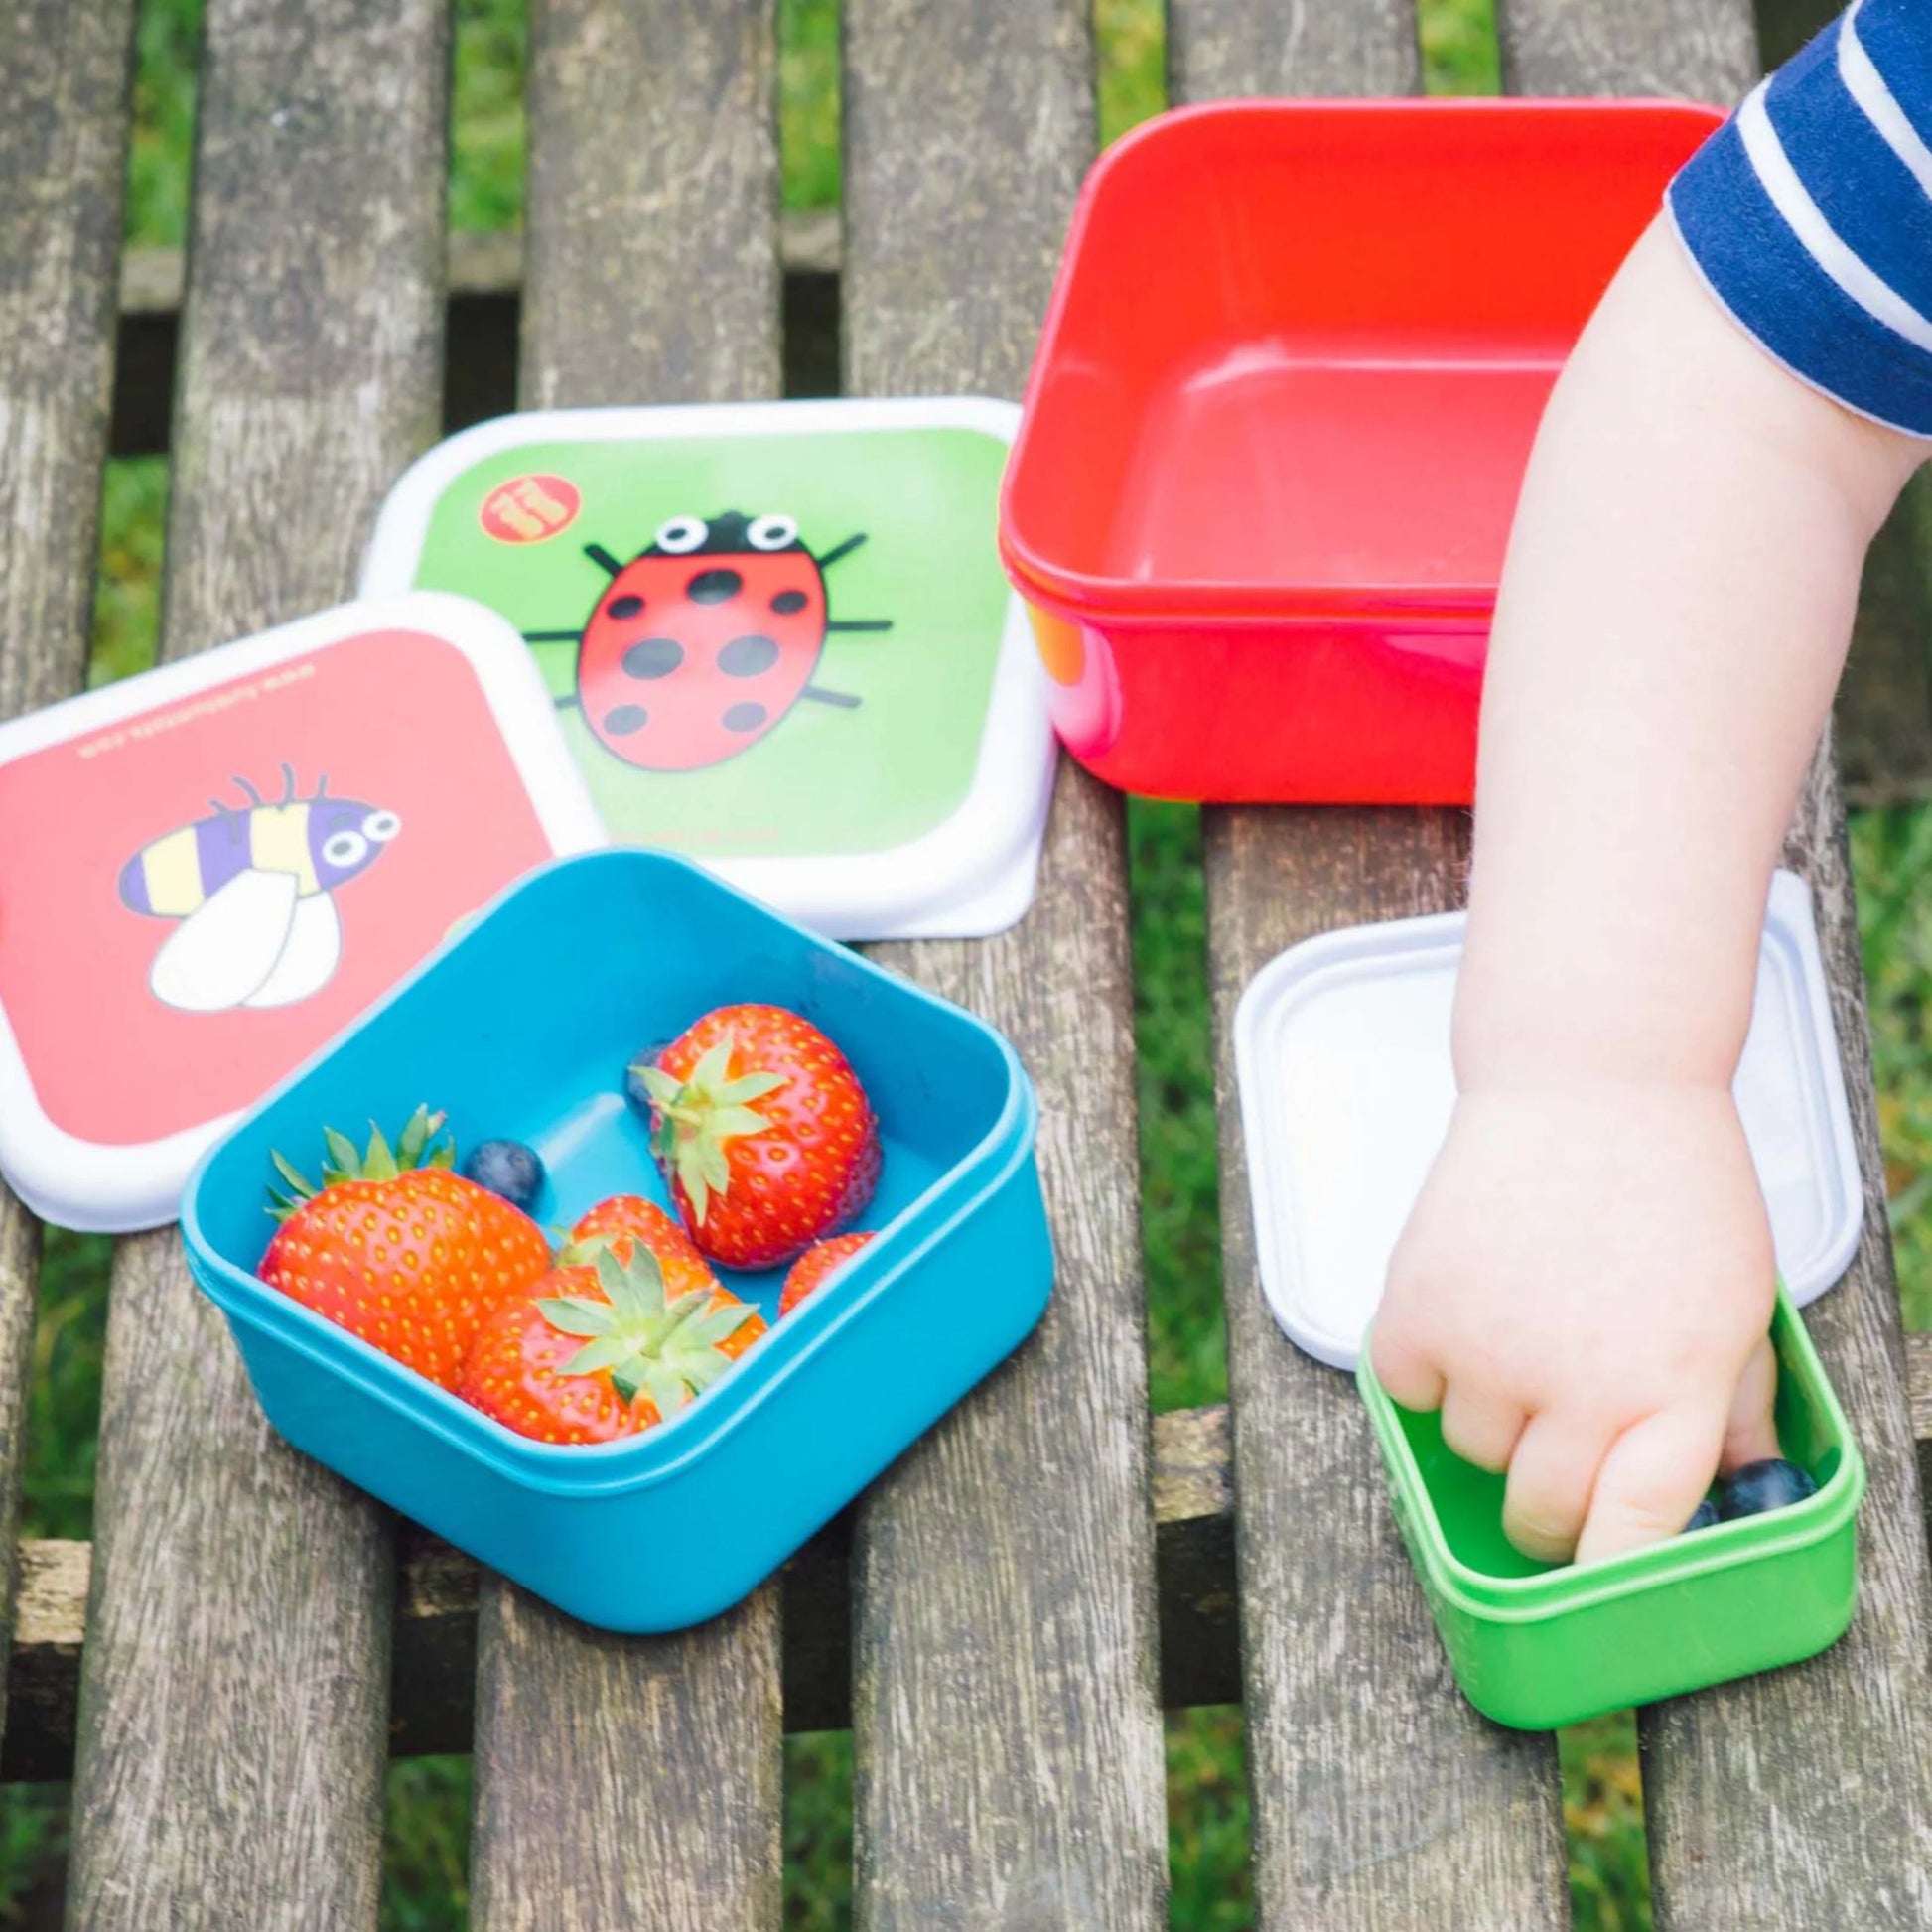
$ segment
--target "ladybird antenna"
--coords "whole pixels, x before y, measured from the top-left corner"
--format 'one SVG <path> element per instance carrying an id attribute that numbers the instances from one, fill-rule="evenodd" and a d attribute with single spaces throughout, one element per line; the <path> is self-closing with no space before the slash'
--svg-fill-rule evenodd
<path id="1" fill-rule="evenodd" d="M 621 574 L 623 567 L 607 549 L 596 543 L 587 543 L 584 547 L 584 554 L 614 579 Z"/>
<path id="2" fill-rule="evenodd" d="M 857 696 L 808 685 L 800 692 L 802 697 L 819 703 L 846 709 L 858 708 L 863 701 Z"/>
<path id="3" fill-rule="evenodd" d="M 829 569 L 835 564 L 851 554 L 867 542 L 867 532 L 857 532 L 814 560 L 821 572 Z"/>
<path id="4" fill-rule="evenodd" d="M 248 780 L 238 775 L 231 774 L 231 781 L 249 801 L 252 806 L 260 806 L 264 802 L 261 794 Z"/>

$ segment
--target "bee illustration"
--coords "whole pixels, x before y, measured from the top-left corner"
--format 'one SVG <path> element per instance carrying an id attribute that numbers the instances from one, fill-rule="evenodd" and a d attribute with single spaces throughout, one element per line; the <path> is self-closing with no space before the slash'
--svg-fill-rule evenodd
<path id="1" fill-rule="evenodd" d="M 829 633 L 890 631 L 891 620 L 832 620 L 824 574 L 867 541 L 861 532 L 816 555 L 802 543 L 792 516 L 725 511 L 708 520 L 684 514 L 665 521 L 651 544 L 625 565 L 597 543 L 585 545 L 585 556 L 611 579 L 579 628 L 524 633 L 531 644 L 570 642 L 578 646 L 574 698 L 588 727 L 608 751 L 631 765 L 664 772 L 719 764 L 769 733 L 802 699 L 852 709 L 858 698 L 818 687 L 812 680 Z"/>
<path id="2" fill-rule="evenodd" d="M 395 812 L 328 795 L 326 775 L 309 798 L 297 798 L 294 770 L 283 763 L 284 795 L 271 804 L 243 777 L 231 780 L 248 803 L 240 808 L 211 799 L 212 815 L 170 831 L 147 844 L 123 866 L 117 884 L 122 904 L 140 915 L 181 921 L 157 953 L 149 974 L 150 990 L 165 1006 L 192 1013 L 288 1006 L 309 998 L 328 984 L 341 958 L 343 929 L 331 895 L 370 866 L 402 827 Z"/>

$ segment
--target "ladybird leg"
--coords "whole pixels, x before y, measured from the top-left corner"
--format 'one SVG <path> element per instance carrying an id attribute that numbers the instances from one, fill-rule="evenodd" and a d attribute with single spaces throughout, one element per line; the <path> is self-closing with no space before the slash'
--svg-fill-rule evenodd
<path id="1" fill-rule="evenodd" d="M 800 694 L 802 698 L 841 708 L 858 708 L 863 701 L 857 696 L 831 691 L 821 687 L 807 685 Z"/>
<path id="2" fill-rule="evenodd" d="M 567 641 L 574 643 L 580 641 L 581 631 L 574 629 L 567 630 L 542 630 L 521 633 L 525 641 L 531 643 L 541 643 Z"/>
<path id="3" fill-rule="evenodd" d="M 857 532 L 814 560 L 822 573 L 833 565 L 861 547 L 867 540 L 867 532 Z"/>
<path id="4" fill-rule="evenodd" d="M 888 620 L 870 621 L 836 621 L 827 619 L 824 628 L 828 631 L 859 632 L 883 632 L 893 629 L 893 621 Z"/>
<path id="5" fill-rule="evenodd" d="M 597 543 L 587 543 L 584 547 L 584 554 L 614 579 L 620 575 L 623 567 L 607 549 Z"/>
<path id="6" fill-rule="evenodd" d="M 554 697 L 553 702 L 556 709 L 563 710 L 574 708 L 580 706 L 580 699 L 576 691 Z"/>

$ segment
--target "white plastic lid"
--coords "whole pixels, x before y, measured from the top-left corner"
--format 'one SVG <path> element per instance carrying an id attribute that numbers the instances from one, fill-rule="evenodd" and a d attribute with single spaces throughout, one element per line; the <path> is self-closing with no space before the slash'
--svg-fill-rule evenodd
<path id="1" fill-rule="evenodd" d="M 1333 931 L 1289 949 L 1256 974 L 1237 1009 L 1235 1051 L 1262 1287 L 1278 1322 L 1299 1346 L 1324 1363 L 1352 1369 L 1380 1298 L 1390 1256 L 1447 1131 L 1454 1099 L 1449 1024 L 1465 917 L 1458 913 Z M 1770 1215 L 1779 1269 L 1795 1302 L 1808 1304 L 1838 1280 L 1856 1254 L 1864 1210 L 1858 1162 L 1809 891 L 1798 876 L 1780 871 L 1771 890 L 1751 1025 L 1734 1089 Z"/>
<path id="2" fill-rule="evenodd" d="M 604 843 L 596 814 L 521 639 L 487 610 L 460 598 L 427 594 L 334 609 L 0 725 L 0 1172 L 32 1210 L 61 1226 L 117 1233 L 171 1221 L 193 1164 L 238 1113 L 327 1042 L 481 905 L 536 863 Z"/>
<path id="3" fill-rule="evenodd" d="M 536 411 L 480 424 L 435 447 L 402 476 L 382 508 L 363 561 L 364 595 L 442 587 L 482 599 L 525 634 L 612 839 L 677 850 L 808 926 L 841 940 L 984 936 L 1014 923 L 1032 902 L 1055 764 L 1044 683 L 1023 608 L 1006 581 L 996 550 L 997 492 L 1020 410 L 986 398 L 904 398 Z"/>

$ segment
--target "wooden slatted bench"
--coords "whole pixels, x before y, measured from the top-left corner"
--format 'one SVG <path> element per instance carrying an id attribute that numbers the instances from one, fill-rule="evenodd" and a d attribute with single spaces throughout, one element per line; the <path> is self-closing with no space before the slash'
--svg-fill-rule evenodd
<path id="1" fill-rule="evenodd" d="M 362 1928 L 376 1923 L 381 1775 L 391 1750 L 476 1750 L 473 1921 L 479 1928 L 774 1928 L 779 1920 L 781 1729 L 850 1723 L 855 1734 L 857 1910 L 873 1932 L 951 1927 L 1152 1932 L 1167 1922 L 1162 1702 L 1245 1701 L 1260 1923 L 1279 1928 L 1557 1928 L 1568 1916 L 1555 1747 L 1483 1725 L 1456 1696 L 1396 1538 L 1350 1387 L 1283 1342 L 1259 1299 L 1226 1038 L 1233 1000 L 1266 957 L 1313 930 L 1453 903 L 1466 826 L 1449 813 L 1211 811 L 1206 829 L 1210 964 L 1217 1021 L 1231 1405 L 1150 1420 L 1139 1257 L 1131 973 L 1122 801 L 1065 766 L 1035 912 L 999 941 L 892 948 L 893 963 L 1002 1025 L 1035 1071 L 1061 1276 L 1042 1333 L 773 1583 L 717 1625 L 668 1640 L 594 1635 L 412 1534 L 268 1436 L 216 1317 L 193 1294 L 172 1232 L 124 1242 L 115 1262 L 93 1545 L 16 1544 L 19 1464 L 39 1230 L 0 1199 L 0 1597 L 13 1643 L 2 1775 L 74 1777 L 69 1921 L 78 1928 Z M 209 0 L 175 416 L 163 655 L 174 657 L 345 596 L 373 503 L 438 429 L 449 18 L 445 0 Z M 1871 1466 L 1859 1623 L 1824 1659 L 1643 1715 L 1657 1924 L 1686 1931 L 1932 1924 L 1932 1756 L 1927 1557 L 1909 1389 L 1932 1436 L 1932 1360 L 1902 1347 L 1884 1221 L 1842 813 L 1821 758 L 1787 853 L 1816 890 L 1871 1199 L 1861 1256 L 1813 1320 Z M 542 0 L 534 9 L 520 391 L 526 405 L 771 396 L 782 378 L 773 7 L 765 0 Z M 1096 120 L 1086 0 L 848 0 L 844 28 L 843 355 L 850 392 L 1018 391 Z M 107 442 L 131 0 L 14 0 L 0 21 L 0 716 L 50 702 L 82 684 L 97 489 Z M 1410 0 L 1171 0 L 1173 96 L 1408 92 L 1421 74 Z M 1757 60 L 1747 0 L 1507 0 L 1501 23 L 1506 84 L 1519 91 L 1741 94 Z"/>

